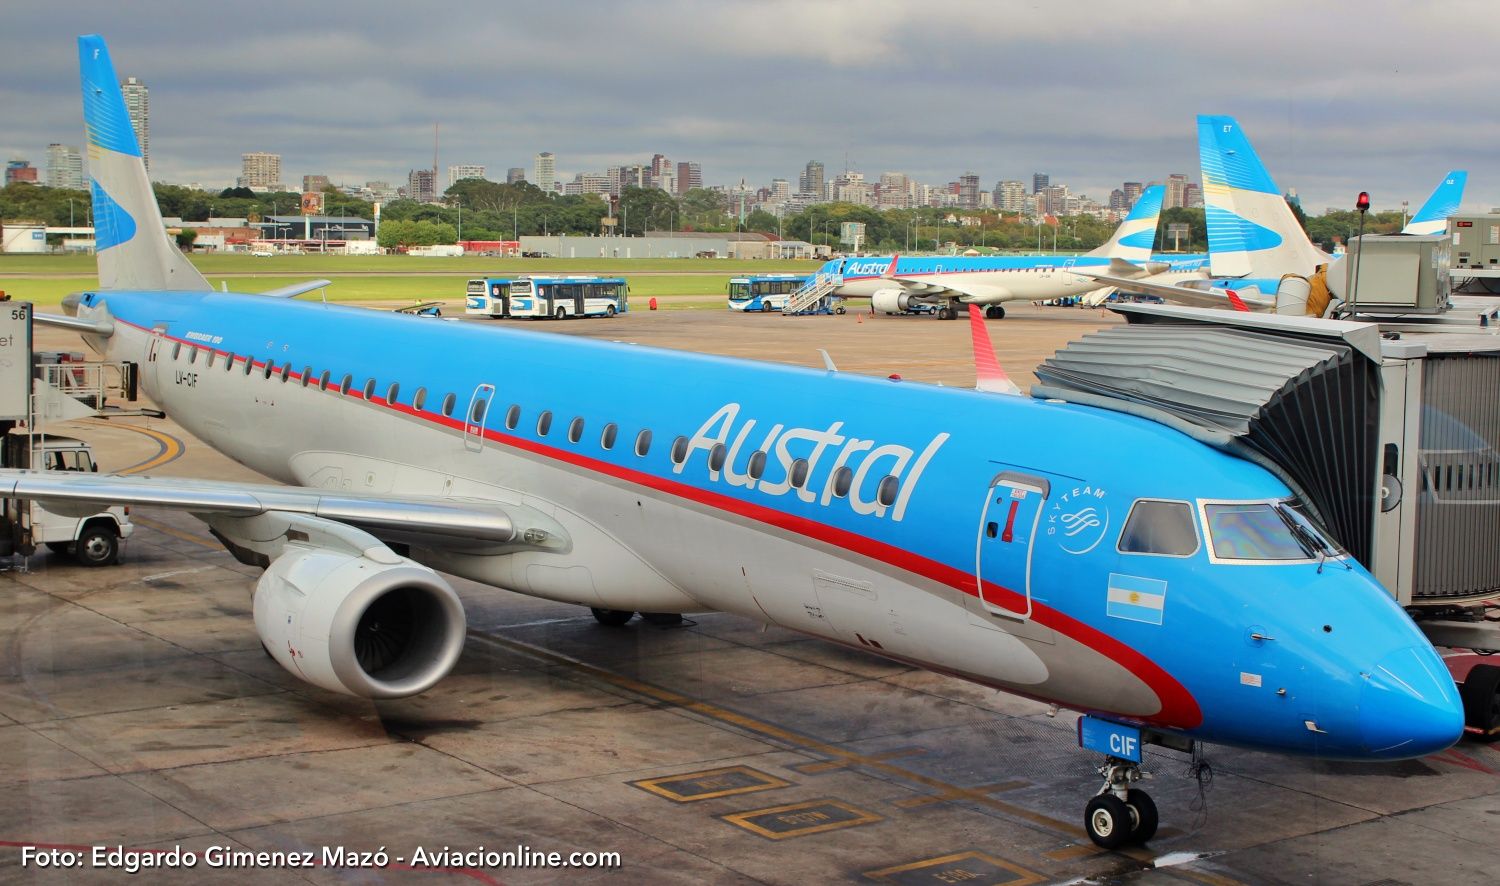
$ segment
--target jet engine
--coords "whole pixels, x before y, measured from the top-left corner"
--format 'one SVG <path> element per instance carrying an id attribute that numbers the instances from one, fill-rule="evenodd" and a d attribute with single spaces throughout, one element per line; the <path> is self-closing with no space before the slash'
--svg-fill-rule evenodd
<path id="1" fill-rule="evenodd" d="M 316 686 L 339 693 L 372 698 L 398 698 L 423 692 L 448 673 L 459 657 L 465 636 L 466 621 L 462 605 L 452 588 L 432 570 L 385 550 L 361 556 L 322 548 L 289 547 L 274 560 L 258 582 L 252 603 L 256 628 L 266 649 L 290 673 Z"/>
<path id="2" fill-rule="evenodd" d="M 890 314 L 905 312 L 911 303 L 911 295 L 904 290 L 895 288 L 876 290 L 871 297 L 873 311 Z"/>

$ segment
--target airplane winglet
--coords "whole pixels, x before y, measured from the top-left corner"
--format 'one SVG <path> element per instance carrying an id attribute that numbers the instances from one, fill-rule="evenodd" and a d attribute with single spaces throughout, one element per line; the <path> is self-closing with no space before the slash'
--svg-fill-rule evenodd
<path id="1" fill-rule="evenodd" d="M 1021 395 L 1021 390 L 1009 378 L 1000 365 L 993 348 L 984 320 L 983 312 L 979 305 L 971 303 L 968 305 L 976 371 L 976 390 L 1013 395 Z"/>

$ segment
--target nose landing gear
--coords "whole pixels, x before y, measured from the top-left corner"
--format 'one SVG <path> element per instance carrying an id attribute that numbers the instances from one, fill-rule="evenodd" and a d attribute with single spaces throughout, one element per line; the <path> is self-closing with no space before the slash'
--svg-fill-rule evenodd
<path id="1" fill-rule="evenodd" d="M 1131 786 L 1145 777 L 1137 763 L 1109 756 L 1098 771 L 1106 782 L 1098 794 L 1087 803 L 1085 814 L 1085 828 L 1091 840 L 1100 847 L 1112 850 L 1128 844 L 1143 844 L 1155 836 L 1159 821 L 1155 804 L 1146 792 Z"/>

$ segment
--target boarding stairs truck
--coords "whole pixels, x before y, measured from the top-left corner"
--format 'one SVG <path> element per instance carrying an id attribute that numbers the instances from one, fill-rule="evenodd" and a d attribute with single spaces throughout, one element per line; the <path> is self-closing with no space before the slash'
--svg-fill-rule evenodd
<path id="1" fill-rule="evenodd" d="M 112 394 L 130 402 L 135 399 L 135 373 L 133 364 L 88 363 L 75 353 L 34 354 L 31 345 L 31 308 L 28 303 L 0 302 L 0 467 L 30 470 L 97 471 L 97 462 L 89 443 L 48 430 L 53 424 L 108 414 L 140 414 L 140 410 L 120 411 L 107 404 Z M 75 509 L 45 508 L 30 499 L 6 497 L 0 510 L 0 554 L 29 556 L 43 546 L 57 554 L 69 554 L 84 566 L 102 566 L 117 563 L 121 542 L 134 532 L 127 507 L 84 505 Z"/>
<path id="2" fill-rule="evenodd" d="M 1120 304 L 1111 308 L 1126 320 L 1069 344 L 1038 367 L 1032 396 L 1114 409 L 1153 419 L 1268 468 L 1309 504 L 1330 534 L 1395 596 L 1435 646 L 1471 653 L 1447 657 L 1464 699 L 1468 731 L 1489 739 L 1500 739 L 1500 669 L 1484 658 L 1500 650 L 1500 300 L 1450 294 L 1447 268 L 1432 259 L 1434 237 L 1367 238 L 1364 272 L 1341 319 L 1162 305 Z M 1327 278 L 1347 279 L 1337 262 Z M 1150 459 L 1150 452 L 1121 455 Z"/>
<path id="3" fill-rule="evenodd" d="M 785 315 L 827 314 L 836 311 L 836 298 L 834 294 L 842 283 L 842 277 L 834 274 L 816 274 L 805 285 L 792 294 L 782 312 Z"/>

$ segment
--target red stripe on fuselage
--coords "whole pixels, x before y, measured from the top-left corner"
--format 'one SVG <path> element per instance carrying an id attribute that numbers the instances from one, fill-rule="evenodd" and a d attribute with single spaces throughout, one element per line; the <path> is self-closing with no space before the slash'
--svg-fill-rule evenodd
<path id="1" fill-rule="evenodd" d="M 483 433 L 486 440 L 621 480 L 761 523 L 876 560 L 977 597 L 981 594 L 974 574 L 857 533 L 671 479 L 618 465 L 532 440 L 488 429 Z M 1046 605 L 1033 601 L 1032 620 L 1092 649 L 1124 667 L 1154 691 L 1161 703 L 1161 710 L 1153 716 L 1121 715 L 1160 726 L 1190 730 L 1203 722 L 1201 710 L 1188 690 L 1148 657 L 1106 633 Z M 366 400 L 362 391 L 352 388 L 344 395 L 463 433 L 467 422 L 376 397 Z M 1016 592 L 987 582 L 984 590 L 989 601 L 1022 612 L 1027 600 Z M 232 353 L 161 333 L 159 337 L 223 355 Z M 117 320 L 152 336 L 158 333 L 125 320 Z M 287 384 L 302 378 L 301 373 L 291 372 Z M 264 361 L 252 361 L 252 366 L 264 368 Z M 339 394 L 338 388 L 330 386 L 325 392 Z"/>

